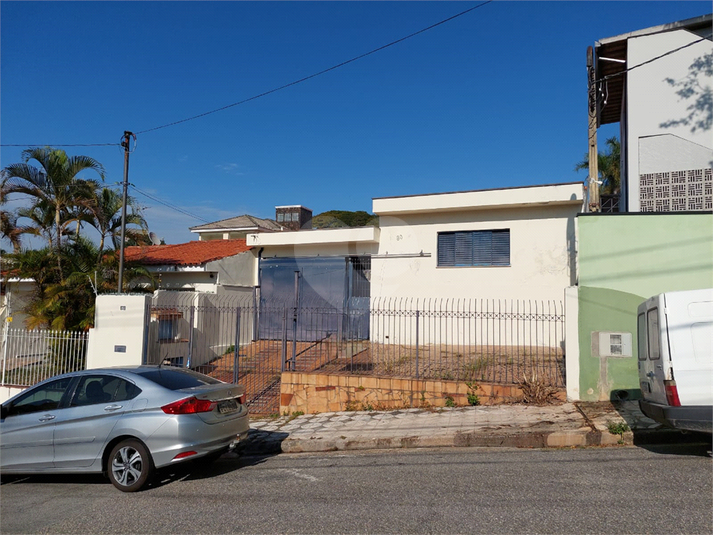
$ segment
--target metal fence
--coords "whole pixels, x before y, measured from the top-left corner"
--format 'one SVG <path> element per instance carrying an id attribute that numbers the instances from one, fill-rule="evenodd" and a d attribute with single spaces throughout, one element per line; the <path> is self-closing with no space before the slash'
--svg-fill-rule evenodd
<path id="1" fill-rule="evenodd" d="M 187 297 L 152 305 L 146 363 L 167 362 L 199 370 L 221 379 L 245 384 L 252 412 L 277 412 L 279 408 L 280 374 L 284 371 L 350 374 L 513 384 L 533 376 L 551 386 L 564 387 L 564 310 L 561 302 L 537 301 L 434 299 L 371 299 L 355 308 L 318 307 L 303 303 L 269 303 L 247 298 L 204 301 L 197 305 Z"/>
<path id="2" fill-rule="evenodd" d="M 58 374 L 84 369 L 86 365 L 86 351 L 88 339 L 88 334 L 83 332 L 13 329 L 6 329 L 3 333 L 4 337 L 2 343 L 2 371 L 1 382 L 2 386 L 29 386 Z"/>

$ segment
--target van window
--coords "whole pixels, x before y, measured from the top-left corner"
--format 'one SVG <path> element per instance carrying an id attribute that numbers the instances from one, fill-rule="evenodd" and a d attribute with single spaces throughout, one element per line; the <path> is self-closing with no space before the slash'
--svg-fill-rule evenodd
<path id="1" fill-rule="evenodd" d="M 647 312 L 648 347 L 648 355 L 650 360 L 656 360 L 660 359 L 660 352 L 659 341 L 660 337 L 659 328 L 659 322 L 658 309 L 654 308 Z"/>
<path id="2" fill-rule="evenodd" d="M 637 322 L 637 331 L 638 353 L 638 360 L 646 360 L 647 356 L 647 352 L 646 321 L 644 313 L 638 315 Z"/>

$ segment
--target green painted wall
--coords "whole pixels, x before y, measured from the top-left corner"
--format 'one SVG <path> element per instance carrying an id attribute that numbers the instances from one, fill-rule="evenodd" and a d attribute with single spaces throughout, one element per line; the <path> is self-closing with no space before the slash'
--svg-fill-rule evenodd
<path id="1" fill-rule="evenodd" d="M 713 286 L 713 214 L 701 212 L 693 214 L 654 214 L 582 215 L 578 216 L 578 252 L 579 286 L 609 288 L 648 297 L 667 291 L 686 290 Z"/>
<path id="2" fill-rule="evenodd" d="M 579 215 L 578 222 L 580 398 L 584 400 L 611 399 L 618 391 L 626 391 L 630 399 L 640 397 L 636 353 L 636 313 L 638 305 L 649 297 L 663 292 L 713 287 L 713 214 L 704 212 L 692 214 L 661 214 Z M 592 356 L 591 333 L 598 331 L 628 332 L 632 334 L 632 357 L 617 358 Z"/>

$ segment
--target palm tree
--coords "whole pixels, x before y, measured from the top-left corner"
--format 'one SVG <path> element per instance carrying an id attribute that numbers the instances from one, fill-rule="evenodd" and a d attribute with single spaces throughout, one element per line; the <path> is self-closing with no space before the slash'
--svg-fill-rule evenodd
<path id="1" fill-rule="evenodd" d="M 91 225 L 99 232 L 100 240 L 98 251 L 98 261 L 104 252 L 106 239 L 110 238 L 112 244 L 115 249 L 119 249 L 121 234 L 121 211 L 123 203 L 121 194 L 109 188 L 104 187 L 100 189 L 97 188 L 86 206 L 88 216 L 83 219 Z M 125 240 L 132 242 L 144 242 L 146 237 L 148 226 L 140 211 L 137 202 L 131 197 L 127 197 L 127 208 L 132 208 L 126 215 L 126 225 L 133 225 L 139 228 L 125 228 Z"/>
<path id="2" fill-rule="evenodd" d="M 17 232 L 21 234 L 26 234 L 38 237 L 43 237 L 47 242 L 49 248 L 52 249 L 55 243 L 54 234 L 54 212 L 53 208 L 43 201 L 39 201 L 29 207 L 21 207 L 16 210 L 16 220 L 30 220 L 27 224 L 17 227 Z"/>
<path id="3" fill-rule="evenodd" d="M 33 198 L 36 203 L 41 203 L 54 213 L 54 227 L 53 232 L 56 242 L 53 247 L 59 252 L 64 227 L 72 221 L 71 217 L 62 218 L 70 212 L 70 208 L 85 196 L 90 186 L 76 176 L 81 172 L 87 170 L 93 170 L 104 180 L 105 173 L 104 168 L 98 161 L 86 156 L 78 156 L 68 157 L 64 150 L 46 147 L 25 149 L 22 154 L 23 163 L 9 165 L 4 169 L 0 191 L 2 198 L 14 193 L 24 194 Z M 28 163 L 33 160 L 39 163 L 40 169 Z"/>
<path id="4" fill-rule="evenodd" d="M 600 192 L 604 194 L 619 194 L 621 186 L 620 164 L 621 156 L 621 147 L 619 139 L 615 137 L 611 137 L 605 141 L 606 151 L 598 153 L 598 164 L 599 180 L 603 182 Z M 589 170 L 589 157 L 587 153 L 583 160 L 575 166 L 575 171 Z"/>
<path id="5" fill-rule="evenodd" d="M 20 234 L 22 233 L 17 225 L 17 215 L 0 209 L 0 237 L 7 238 L 10 242 L 15 252 L 19 251 L 21 246 Z"/>

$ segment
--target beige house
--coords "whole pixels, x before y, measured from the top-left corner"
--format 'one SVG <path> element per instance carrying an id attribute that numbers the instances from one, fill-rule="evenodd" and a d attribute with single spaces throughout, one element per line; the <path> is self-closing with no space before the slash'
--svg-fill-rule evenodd
<path id="1" fill-rule="evenodd" d="M 380 198 L 373 199 L 373 212 L 380 217 L 380 226 L 346 229 L 307 230 L 291 232 L 248 234 L 247 241 L 263 262 L 291 258 L 298 270 L 302 258 L 304 264 L 334 259 L 367 258 L 371 298 L 440 298 L 561 300 L 567 287 L 576 284 L 576 250 L 575 217 L 583 208 L 584 188 L 581 182 L 563 184 Z M 262 270 L 262 281 L 256 279 L 254 283 L 264 285 L 269 270 Z"/>

